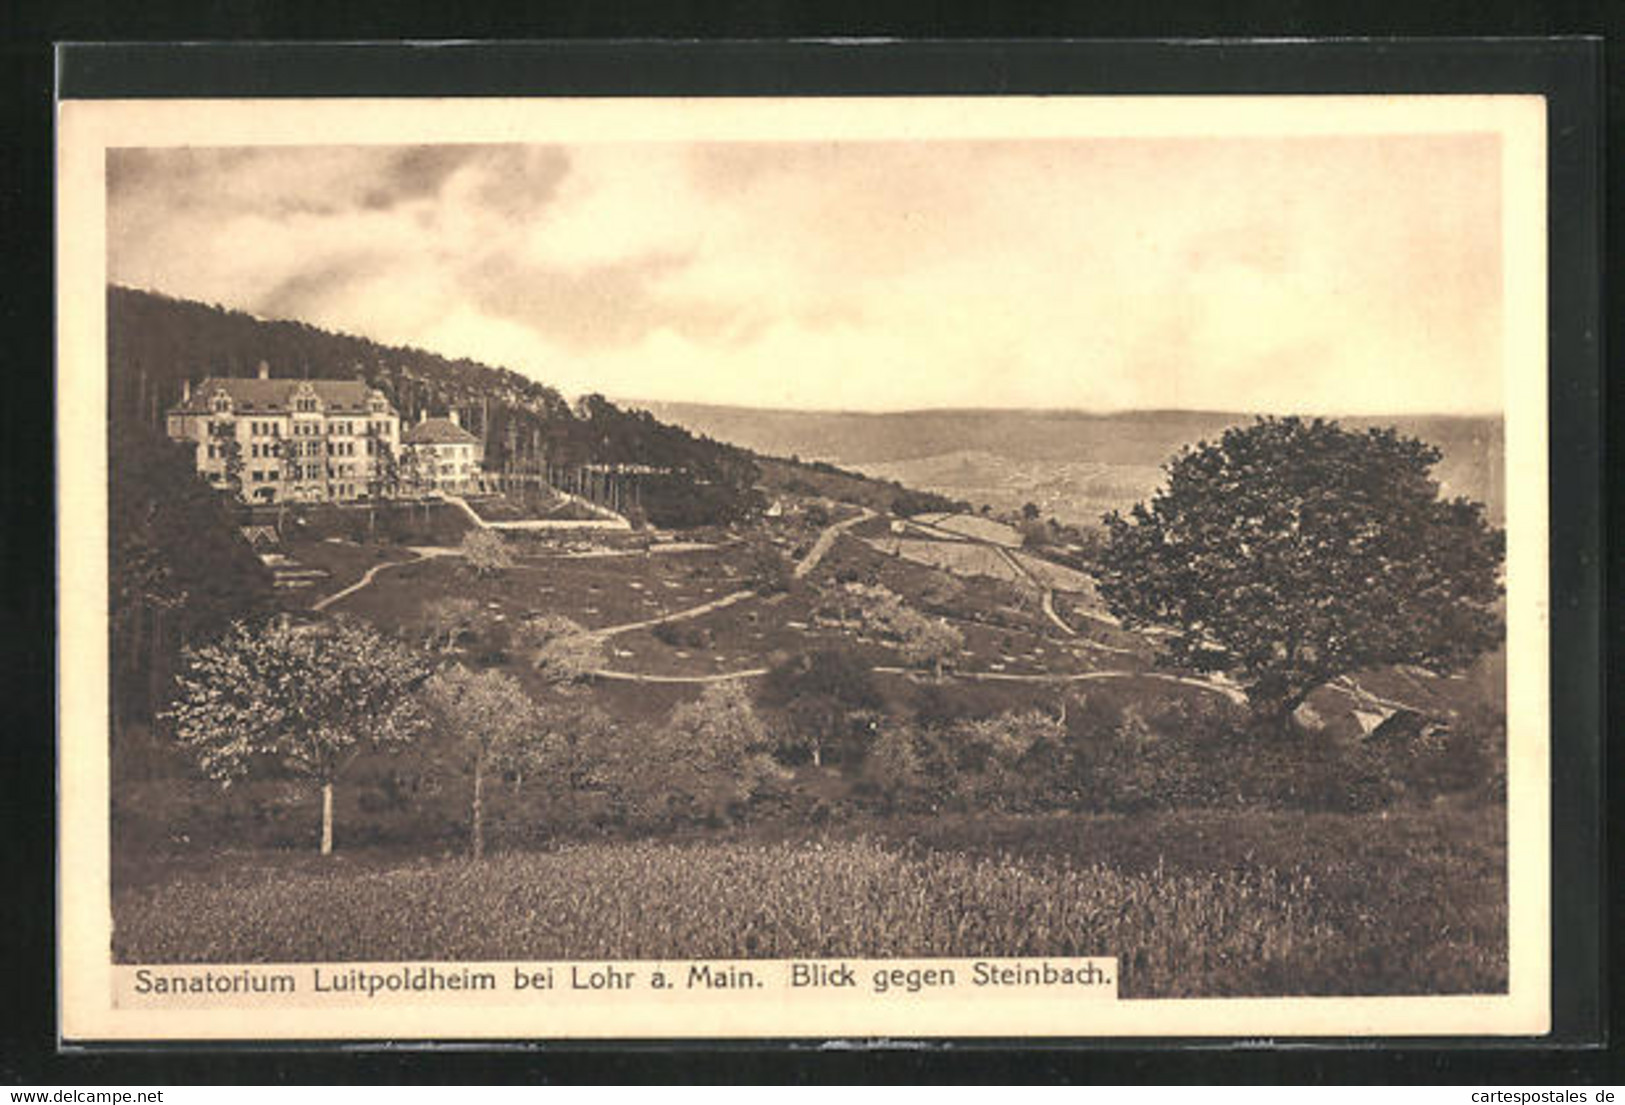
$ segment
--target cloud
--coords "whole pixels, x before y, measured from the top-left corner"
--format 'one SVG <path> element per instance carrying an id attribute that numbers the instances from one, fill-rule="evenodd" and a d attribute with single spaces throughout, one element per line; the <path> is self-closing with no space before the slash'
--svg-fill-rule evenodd
<path id="1" fill-rule="evenodd" d="M 806 406 L 938 406 L 1203 407 L 1336 412 L 1493 409 L 1500 404 L 1499 148 L 1493 136 L 1430 135 L 1280 139 L 1141 138 L 1027 141 L 383 146 L 113 151 L 109 159 L 109 274 L 117 281 L 503 364 L 564 387 L 637 397 Z"/>
<path id="2" fill-rule="evenodd" d="M 374 210 L 391 208 L 403 202 L 435 196 L 452 173 L 466 164 L 477 152 L 477 148 L 465 146 L 414 146 L 392 153 L 378 169 L 374 183 L 362 194 L 361 205 Z"/>
<path id="3" fill-rule="evenodd" d="M 361 252 L 324 261 L 292 273 L 279 281 L 268 290 L 254 297 L 253 308 L 264 317 L 303 319 L 323 311 L 335 296 L 346 294 L 359 284 L 373 280 L 385 272 L 387 263 L 380 254 L 369 252 Z"/>
<path id="4" fill-rule="evenodd" d="M 684 255 L 660 252 L 599 264 L 565 267 L 545 265 L 506 252 L 492 251 L 463 270 L 464 284 L 473 305 L 484 314 L 530 326 L 542 335 L 575 349 L 623 346 L 665 327 L 700 339 L 722 340 L 745 311 L 743 305 L 672 296 L 661 292 L 662 282 L 689 263 Z"/>

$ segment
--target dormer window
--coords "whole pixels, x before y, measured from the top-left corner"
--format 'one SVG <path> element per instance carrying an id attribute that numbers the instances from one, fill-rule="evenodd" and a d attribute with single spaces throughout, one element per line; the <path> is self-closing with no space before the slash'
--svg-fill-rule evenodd
<path id="1" fill-rule="evenodd" d="M 212 399 L 211 405 L 213 410 L 217 412 L 230 412 L 232 404 L 229 395 L 224 392 L 217 392 Z"/>

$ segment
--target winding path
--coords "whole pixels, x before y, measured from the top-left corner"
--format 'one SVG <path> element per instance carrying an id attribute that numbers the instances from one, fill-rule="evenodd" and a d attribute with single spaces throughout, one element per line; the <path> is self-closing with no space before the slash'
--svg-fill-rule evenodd
<path id="1" fill-rule="evenodd" d="M 651 684 L 706 684 L 758 677 L 767 674 L 768 668 L 760 668 L 701 675 L 661 675 L 624 672 L 611 669 L 597 669 L 591 673 L 596 677 L 618 681 Z"/>
<path id="2" fill-rule="evenodd" d="M 955 671 L 954 678 L 976 681 L 996 681 L 1055 684 L 1118 678 L 1142 678 L 1178 683 L 1223 696 L 1238 704 L 1246 704 L 1245 695 L 1237 688 L 1195 678 L 1164 673 L 1122 670 L 1080 673 L 1036 674 Z M 767 668 L 754 668 L 727 672 L 691 675 L 658 675 L 627 672 L 610 669 L 597 669 L 592 674 L 597 677 L 624 682 L 659 684 L 706 684 L 759 677 L 767 674 Z M 895 675 L 925 675 L 922 670 L 896 666 L 878 665 L 871 668 L 875 673 Z"/>
<path id="3" fill-rule="evenodd" d="M 309 608 L 313 611 L 321 611 L 336 602 L 370 585 L 378 574 L 387 569 L 416 563 L 439 556 L 455 554 L 455 550 L 440 548 L 411 548 L 415 558 L 410 560 L 382 562 L 367 570 L 357 582 L 317 601 Z"/>
<path id="4" fill-rule="evenodd" d="M 1224 696 L 1234 703 L 1246 704 L 1246 696 L 1239 688 L 1198 678 L 1167 673 L 1120 669 L 1077 673 L 1022 673 L 955 671 L 955 679 L 1028 683 L 1070 683 L 1119 678 L 1141 678 L 1177 683 Z M 602 639 L 661 624 L 695 618 L 731 606 L 754 596 L 755 590 L 739 590 L 698 605 L 648 619 L 590 630 L 589 635 Z M 706 684 L 759 677 L 768 673 L 766 667 L 693 675 L 664 675 L 633 673 L 604 668 L 591 673 L 602 679 L 645 684 Z M 371 584 L 376 576 L 384 570 L 440 556 L 456 554 L 457 550 L 444 548 L 413 548 L 414 560 L 384 562 L 372 567 L 355 583 L 313 604 L 311 610 L 319 611 Z M 875 515 L 866 508 L 861 514 L 827 526 L 794 569 L 795 578 L 803 578 L 813 570 L 843 531 Z M 1050 588 L 1043 587 L 1045 613 L 1071 636 L 1077 635 L 1053 610 Z M 876 673 L 903 675 L 921 674 L 915 669 L 883 665 L 872 667 Z M 1020 571 L 1042 588 L 1042 584 L 1000 546 L 988 541 Z M 1356 684 L 1351 692 L 1388 706 L 1403 706 L 1369 694 Z"/>
<path id="5" fill-rule="evenodd" d="M 794 579 L 802 579 L 812 572 L 827 553 L 842 532 L 874 516 L 874 511 L 867 508 L 861 508 L 861 513 L 826 527 L 819 535 L 812 546 L 796 566 L 793 573 Z"/>
<path id="6" fill-rule="evenodd" d="M 755 590 L 747 589 L 730 593 L 705 603 L 648 619 L 599 628 L 589 631 L 592 636 L 605 638 L 666 623 L 695 618 L 730 606 L 754 596 Z M 812 546 L 794 568 L 794 578 L 802 579 L 814 569 L 843 531 L 873 516 L 873 511 L 865 509 L 859 515 L 834 523 L 822 530 Z M 704 682 L 763 673 L 761 672 L 732 673 L 719 676 L 649 677 L 643 681 L 662 682 Z M 599 672 L 611 678 L 628 678 L 632 673 Z"/>
<path id="7" fill-rule="evenodd" d="M 502 532 L 594 529 L 603 530 L 631 530 L 630 522 L 623 516 L 577 495 L 559 490 L 558 494 L 599 516 L 595 519 L 531 519 L 500 521 L 491 521 L 484 518 L 461 496 L 448 492 L 439 493 L 440 499 L 460 508 L 477 528 Z"/>
<path id="8" fill-rule="evenodd" d="M 1040 591 L 1042 611 L 1050 621 L 1068 636 L 1076 636 L 1076 630 L 1060 617 L 1053 604 L 1054 590 L 1035 573 L 1019 560 L 1008 548 L 993 542 L 984 542 L 988 547 L 993 548 L 996 552 L 1021 578 L 1025 578 Z"/>
<path id="9" fill-rule="evenodd" d="M 698 617 L 735 604 L 757 594 L 752 589 L 733 592 L 702 604 L 644 620 L 603 627 L 586 631 L 591 636 L 605 638 L 666 623 Z"/>

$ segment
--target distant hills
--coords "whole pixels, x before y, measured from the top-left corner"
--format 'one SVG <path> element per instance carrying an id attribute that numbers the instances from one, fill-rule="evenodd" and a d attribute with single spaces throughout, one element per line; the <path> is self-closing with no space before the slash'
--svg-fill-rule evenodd
<path id="1" fill-rule="evenodd" d="M 1065 522 L 1095 522 L 1105 510 L 1123 508 L 1150 495 L 1162 481 L 1161 464 L 1185 445 L 1218 436 L 1226 427 L 1248 423 L 1253 416 L 1245 412 L 1139 411 L 1103 414 L 1075 411 L 986 410 L 935 410 L 877 413 L 770 410 L 702 404 L 637 401 L 658 418 L 761 453 L 831 462 L 866 474 L 999 509 L 1017 509 L 1029 500 Z M 1437 445 L 1445 455 L 1436 472 L 1447 495 L 1465 495 L 1485 503 L 1492 518 L 1500 522 L 1504 511 L 1504 437 L 1500 418 L 1464 416 L 1361 416 L 1339 419 L 1349 427 L 1389 426 Z"/>
<path id="2" fill-rule="evenodd" d="M 109 410 L 115 433 L 121 424 L 142 424 L 161 433 L 163 411 L 179 399 L 185 382 L 207 376 L 251 375 L 263 359 L 274 377 L 359 378 L 384 391 L 406 419 L 455 409 L 484 443 L 488 464 L 520 471 L 540 465 L 631 464 L 690 473 L 694 478 L 669 488 L 673 510 L 709 487 L 743 492 L 759 480 L 769 493 L 806 487 L 877 508 L 947 509 L 906 488 L 1009 511 L 1029 502 L 1065 522 L 1096 523 L 1101 513 L 1145 498 L 1161 483 L 1161 464 L 1181 448 L 1251 419 L 1244 412 L 1144 411 L 1104 414 L 1075 411 L 946 410 L 876 413 L 797 411 L 588 397 L 571 403 L 555 389 L 505 369 L 320 329 L 298 321 L 260 319 L 240 311 L 114 286 L 108 289 Z M 1504 445 L 1501 419 L 1488 417 L 1406 416 L 1343 418 L 1349 426 L 1391 425 L 1439 446 L 1445 456 L 1436 470 L 1446 492 L 1485 501 L 1493 520 L 1503 519 Z M 846 474 L 812 468 L 812 462 L 838 465 Z M 796 458 L 801 465 L 766 463 L 772 457 Z"/>

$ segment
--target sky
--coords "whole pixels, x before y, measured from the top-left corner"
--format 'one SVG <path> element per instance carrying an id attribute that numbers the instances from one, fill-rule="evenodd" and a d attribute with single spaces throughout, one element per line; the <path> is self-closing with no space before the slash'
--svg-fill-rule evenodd
<path id="1" fill-rule="evenodd" d="M 1237 410 L 1282 413 L 1487 413 L 1501 410 L 1502 303 L 1499 138 L 1489 134 L 1446 135 L 510 145 L 360 146 L 122 149 L 108 151 L 108 276 L 118 283 L 501 365 L 574 394 L 802 409 L 892 410 L 950 407 Z"/>

